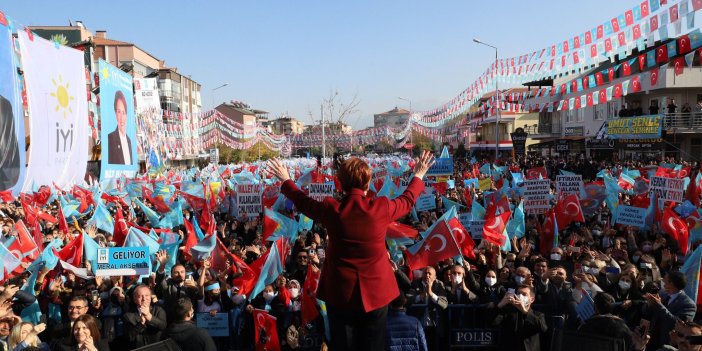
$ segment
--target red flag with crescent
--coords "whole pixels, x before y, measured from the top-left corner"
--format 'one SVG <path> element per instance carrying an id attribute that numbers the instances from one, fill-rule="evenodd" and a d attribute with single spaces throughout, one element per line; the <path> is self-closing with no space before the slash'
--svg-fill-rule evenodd
<path id="1" fill-rule="evenodd" d="M 497 246 L 501 247 L 505 244 L 506 238 L 503 233 L 505 229 L 510 216 L 511 216 L 511 212 L 507 211 L 498 215 L 492 212 L 487 212 L 485 218 L 485 223 L 483 227 L 483 239 Z"/>
<path id="2" fill-rule="evenodd" d="M 259 310 L 257 309 L 253 311 L 253 317 L 256 331 L 255 334 L 255 341 L 256 351 L 271 351 L 280 350 L 280 343 L 278 337 L 276 322 L 276 318 L 270 315 L 264 310 Z"/>
<path id="3" fill-rule="evenodd" d="M 470 259 L 476 259 L 474 251 L 475 243 L 471 236 L 465 228 L 458 219 L 454 217 L 448 221 L 448 225 L 451 232 L 456 242 L 461 250 L 462 255 Z"/>
<path id="4" fill-rule="evenodd" d="M 557 223 L 559 228 L 566 228 L 570 223 L 575 222 L 585 222 L 584 216 L 580 204 L 577 194 L 571 194 L 564 197 L 558 201 L 555 208 L 555 212 Z"/>
<path id="5" fill-rule="evenodd" d="M 414 245 L 419 245 L 415 253 L 407 251 L 407 260 L 411 269 L 420 269 L 428 266 L 433 265 L 442 260 L 455 257 L 460 251 L 456 243 L 452 238 L 450 229 L 444 220 L 440 220 L 434 227 L 433 231 L 423 240 Z"/>
<path id="6" fill-rule="evenodd" d="M 667 207 L 664 212 L 661 224 L 661 228 L 663 232 L 669 234 L 673 238 L 678 241 L 683 255 L 687 254 L 689 234 L 689 230 L 685 222 L 673 211 L 671 207 Z"/>

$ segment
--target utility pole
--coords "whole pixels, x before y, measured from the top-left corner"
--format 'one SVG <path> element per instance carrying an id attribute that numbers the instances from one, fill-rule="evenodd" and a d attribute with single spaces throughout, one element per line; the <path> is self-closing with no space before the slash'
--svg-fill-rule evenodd
<path id="1" fill-rule="evenodd" d="M 322 159 L 324 159 L 326 155 L 326 146 L 325 129 L 325 125 L 323 108 L 323 104 L 321 105 L 320 106 L 321 119 L 322 129 Z"/>

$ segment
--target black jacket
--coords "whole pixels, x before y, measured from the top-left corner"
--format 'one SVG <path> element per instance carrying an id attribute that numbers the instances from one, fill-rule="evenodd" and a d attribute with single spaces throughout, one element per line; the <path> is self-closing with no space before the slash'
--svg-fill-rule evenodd
<path id="1" fill-rule="evenodd" d="M 163 339 L 172 339 L 184 351 L 216 351 L 215 345 L 212 339 L 204 329 L 198 328 L 191 322 L 187 321 L 179 321 L 170 325 L 163 335 Z"/>
<path id="2" fill-rule="evenodd" d="M 117 128 L 114 131 L 108 134 L 108 164 L 125 164 L 125 161 L 119 137 L 119 132 Z M 134 155 L 132 153 L 132 147 L 131 140 L 127 135 L 127 143 L 129 150 L 129 154 L 132 162 L 131 164 L 135 163 Z"/>
<path id="3" fill-rule="evenodd" d="M 611 315 L 596 315 L 587 320 L 579 329 L 580 332 L 592 334 L 619 339 L 623 339 L 625 343 L 625 350 L 628 350 L 631 345 L 632 339 L 631 332 L 625 323 L 621 318 Z"/>
<path id="4" fill-rule="evenodd" d="M 137 310 L 128 312 L 123 315 L 125 329 L 125 333 L 131 347 L 136 348 L 142 347 L 160 341 L 162 332 L 166 329 L 167 325 L 165 311 L 159 306 L 155 305 L 151 305 L 150 310 L 152 317 L 145 325 L 140 323 L 140 314 Z"/>
<path id="5" fill-rule="evenodd" d="M 548 328 L 545 319 L 544 314 L 530 309 L 527 314 L 522 313 L 512 306 L 508 305 L 500 309 L 497 317 L 492 324 L 500 327 L 499 350 L 504 350 L 517 351 L 521 350 L 526 351 L 540 351 L 540 334 L 546 332 Z"/>

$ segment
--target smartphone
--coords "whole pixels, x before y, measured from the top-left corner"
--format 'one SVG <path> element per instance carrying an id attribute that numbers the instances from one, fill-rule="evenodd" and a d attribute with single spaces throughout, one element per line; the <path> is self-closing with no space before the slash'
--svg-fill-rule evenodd
<path id="1" fill-rule="evenodd" d="M 514 295 L 515 293 L 515 289 L 511 288 L 510 287 L 507 291 L 507 295 L 508 294 Z"/>
<path id="2" fill-rule="evenodd" d="M 309 249 L 311 250 L 308 250 L 308 254 L 311 255 L 315 255 L 316 253 L 317 252 L 313 249 Z"/>
<path id="3" fill-rule="evenodd" d="M 320 259 L 324 259 L 325 257 L 325 250 L 322 248 L 318 248 L 317 251 L 317 255 L 318 255 Z"/>
<path id="4" fill-rule="evenodd" d="M 640 336 L 644 339 L 646 334 L 647 336 L 650 326 L 650 321 L 645 319 L 641 319 L 640 322 L 640 330 L 639 328 Z"/>
<path id="5" fill-rule="evenodd" d="M 93 300 L 97 300 L 99 298 L 99 294 L 98 290 L 93 290 L 92 289 L 91 294 Z"/>
<path id="6" fill-rule="evenodd" d="M 609 267 L 609 266 L 605 268 L 605 272 L 608 273 L 615 274 L 619 274 L 620 272 L 620 270 L 618 268 L 614 267 Z"/>

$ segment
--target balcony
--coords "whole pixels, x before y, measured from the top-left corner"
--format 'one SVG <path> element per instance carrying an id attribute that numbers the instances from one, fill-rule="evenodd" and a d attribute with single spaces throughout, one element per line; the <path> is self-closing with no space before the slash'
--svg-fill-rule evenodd
<path id="1" fill-rule="evenodd" d="M 679 132 L 681 131 L 696 132 L 700 131 L 702 127 L 702 112 L 695 113 L 685 113 L 665 114 L 663 120 L 663 129 L 669 130 L 670 129 L 674 129 Z"/>
<path id="2" fill-rule="evenodd" d="M 528 133 L 530 138 L 544 138 L 557 136 L 561 135 L 561 123 L 551 124 L 539 123 L 541 124 L 528 125 L 524 127 L 526 133 Z"/>

